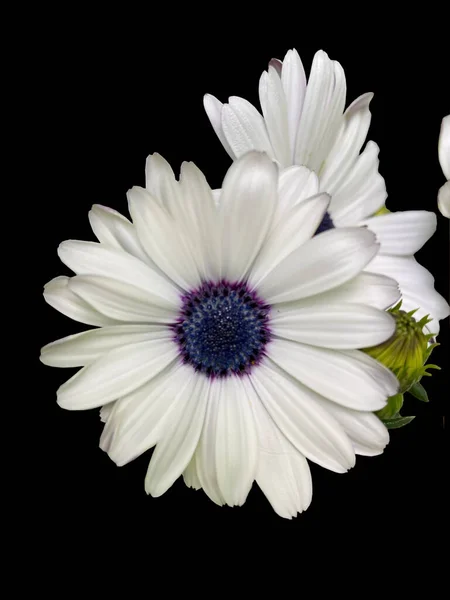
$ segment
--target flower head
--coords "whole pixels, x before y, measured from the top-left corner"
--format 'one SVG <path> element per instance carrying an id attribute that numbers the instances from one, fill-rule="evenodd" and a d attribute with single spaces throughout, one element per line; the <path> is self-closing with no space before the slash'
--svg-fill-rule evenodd
<path id="1" fill-rule="evenodd" d="M 415 260 L 414 255 L 436 230 L 436 216 L 432 212 L 422 211 L 394 212 L 380 216 L 374 216 L 385 204 L 387 194 L 384 180 L 378 171 L 378 147 L 372 140 L 365 143 L 371 120 L 369 107 L 373 94 L 364 94 L 352 102 L 345 111 L 346 93 L 346 81 L 344 71 L 338 62 L 331 60 L 322 49 L 315 54 L 308 81 L 300 58 L 296 50 L 289 50 L 283 61 L 273 59 L 261 77 L 259 85 L 259 97 L 263 115 L 245 99 L 234 96 L 230 97 L 226 105 L 208 93 L 203 100 L 206 112 L 217 135 L 230 156 L 235 159 L 251 149 L 265 151 L 287 173 L 286 178 L 296 179 L 299 166 L 305 166 L 314 171 L 319 179 L 319 189 L 332 197 L 320 231 L 335 227 L 364 226 L 374 231 L 380 244 L 380 252 L 367 266 L 367 270 L 392 277 L 398 281 L 406 311 L 418 308 L 418 318 L 430 315 L 430 330 L 437 334 L 439 330 L 439 321 L 450 315 L 450 307 L 446 301 L 434 288 L 434 278 Z"/>
<path id="2" fill-rule="evenodd" d="M 48 303 L 76 320 L 100 327 L 53 342 L 42 349 L 41 360 L 51 366 L 83 368 L 58 389 L 58 405 L 71 411 L 102 407 L 101 416 L 105 424 L 100 445 L 118 465 L 124 465 L 156 444 L 146 477 L 145 490 L 154 496 L 162 495 L 181 474 L 190 487 L 201 488 L 217 504 L 241 505 L 245 500 L 255 479 L 279 515 L 290 518 L 308 507 L 312 490 L 307 458 L 338 473 L 353 467 L 356 454 L 379 455 L 389 440 L 387 430 L 372 411 L 381 409 L 398 388 L 397 378 L 384 366 L 357 348 L 377 345 L 392 336 L 396 321 L 384 309 L 399 298 L 395 280 L 361 271 L 379 250 L 373 233 L 364 228 L 341 228 L 314 235 L 328 208 L 329 196 L 318 193 L 317 177 L 305 169 L 303 178 L 286 187 L 272 160 L 255 151 L 242 157 L 231 167 L 225 179 L 217 206 L 203 174 L 192 164 L 183 164 L 178 182 L 168 164 L 157 154 L 148 159 L 146 189 L 134 188 L 127 194 L 133 223 L 111 210 L 95 205 L 89 217 L 99 242 L 66 241 L 59 246 L 59 257 L 76 275 L 57 278 L 46 286 L 44 294 Z"/>

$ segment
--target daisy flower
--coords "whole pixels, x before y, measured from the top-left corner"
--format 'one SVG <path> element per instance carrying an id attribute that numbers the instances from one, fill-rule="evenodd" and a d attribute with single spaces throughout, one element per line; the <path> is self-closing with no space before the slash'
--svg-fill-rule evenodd
<path id="1" fill-rule="evenodd" d="M 260 78 L 259 93 L 262 115 L 245 99 L 233 95 L 225 105 L 208 93 L 204 99 L 204 106 L 215 132 L 233 160 L 250 150 L 264 151 L 295 179 L 298 170 L 295 166 L 305 166 L 317 173 L 321 190 L 331 195 L 331 203 L 319 231 L 334 227 L 365 226 L 374 231 L 381 246 L 380 251 L 367 268 L 371 271 L 390 276 L 399 282 L 405 310 L 419 309 L 417 315 L 419 319 L 428 314 L 433 318 L 428 327 L 435 333 L 439 332 L 439 321 L 449 315 L 450 309 L 446 301 L 434 288 L 434 277 L 415 260 L 414 255 L 436 230 L 436 214 L 426 211 L 390 212 L 383 208 L 387 197 L 384 179 L 378 171 L 378 146 L 372 141 L 368 141 L 363 150 L 371 119 L 369 107 L 373 94 L 364 94 L 351 103 L 344 112 L 346 97 L 346 81 L 343 69 L 338 62 L 330 60 L 325 51 L 318 51 L 314 57 L 308 82 L 301 60 L 296 50 L 289 50 L 282 62 L 274 58 Z M 380 209 L 386 214 L 375 216 Z"/>
<path id="2" fill-rule="evenodd" d="M 392 336 L 396 322 L 384 309 L 399 297 L 397 282 L 383 276 L 361 272 L 379 250 L 374 234 L 367 229 L 346 227 L 314 235 L 328 208 L 329 196 L 319 192 L 315 173 L 287 189 L 280 185 L 277 166 L 264 154 L 252 151 L 234 163 L 225 177 L 218 207 L 203 174 L 191 163 L 183 163 L 179 182 L 162 156 L 154 155 L 148 159 L 146 189 L 135 187 L 127 193 L 132 223 L 112 209 L 94 205 L 89 218 L 99 242 L 67 241 L 59 245 L 59 257 L 76 275 L 56 278 L 45 287 L 44 296 L 49 304 L 75 320 L 99 327 L 48 344 L 41 351 L 41 361 L 53 367 L 83 367 L 56 392 L 60 407 L 74 411 L 100 407 L 105 426 L 99 443 L 117 465 L 124 465 L 155 445 L 145 481 L 146 492 L 158 497 L 182 475 L 188 487 L 201 488 L 216 504 L 242 505 L 255 480 L 279 515 L 290 518 L 308 507 L 313 489 L 307 459 L 335 472 L 345 472 L 355 464 L 355 454 L 374 455 L 381 453 L 388 442 L 388 431 L 372 411 L 381 409 L 398 388 L 397 377 L 377 361 L 357 349 L 378 344 Z"/>
<path id="3" fill-rule="evenodd" d="M 438 195 L 438 207 L 443 216 L 450 218 L 450 139 L 450 114 L 443 119 L 441 126 L 438 150 L 440 164 L 445 177 L 446 177 L 447 181 L 440 189 Z"/>

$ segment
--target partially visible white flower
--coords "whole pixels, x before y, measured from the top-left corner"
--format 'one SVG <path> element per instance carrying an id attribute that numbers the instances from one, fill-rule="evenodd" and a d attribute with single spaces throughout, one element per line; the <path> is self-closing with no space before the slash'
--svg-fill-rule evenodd
<path id="1" fill-rule="evenodd" d="M 378 171 L 378 146 L 370 140 L 363 149 L 371 120 L 369 105 L 374 94 L 367 93 L 354 100 L 344 112 L 346 97 L 346 81 L 344 71 L 338 62 L 330 60 L 322 49 L 315 54 L 308 82 L 298 52 L 294 49 L 288 51 L 283 61 L 272 60 L 260 79 L 259 97 L 263 115 L 245 99 L 233 95 L 225 105 L 208 93 L 204 98 L 205 110 L 217 135 L 233 160 L 250 150 L 266 151 L 283 169 L 283 185 L 294 186 L 296 178 L 301 175 L 300 164 L 314 171 L 319 179 L 319 190 L 332 196 L 326 218 L 319 228 L 319 232 L 334 227 L 365 226 L 375 232 L 381 245 L 379 253 L 366 269 L 389 276 L 399 281 L 405 311 L 420 308 L 416 314 L 419 319 L 426 315 L 433 317 L 428 327 L 436 335 L 439 331 L 439 320 L 446 318 L 450 312 L 449 304 L 434 288 L 434 277 L 414 259 L 414 255 L 433 234 L 436 228 L 436 215 L 427 211 L 386 212 L 381 216 L 373 216 L 384 207 L 387 196 L 385 181 Z"/>
<path id="2" fill-rule="evenodd" d="M 439 159 L 442 170 L 447 181 L 440 189 L 438 195 L 438 207 L 443 216 L 450 218 L 450 114 L 443 119 L 441 126 L 438 149 L 439 155 Z"/>
<path id="3" fill-rule="evenodd" d="M 304 178 L 293 187 L 280 189 L 277 168 L 268 157 L 254 151 L 239 159 L 228 171 L 217 207 L 203 174 L 191 163 L 183 164 L 178 182 L 167 162 L 156 154 L 148 160 L 146 189 L 134 188 L 127 195 L 133 223 L 113 210 L 95 205 L 89 217 L 98 242 L 66 241 L 59 246 L 59 257 L 76 275 L 56 278 L 44 288 L 46 302 L 73 319 L 100 327 L 50 343 L 42 349 L 41 360 L 49 366 L 83 368 L 58 389 L 58 404 L 71 411 L 102 407 L 103 432 L 100 445 L 118 465 L 124 465 L 155 445 L 144 488 L 155 497 L 164 493 L 181 474 L 189 487 L 202 488 L 216 504 L 243 505 L 255 480 L 279 515 L 290 518 L 308 507 L 313 489 L 307 459 L 342 474 L 355 464 L 355 454 L 379 455 L 389 440 L 388 431 L 372 411 L 380 409 L 398 389 L 398 379 L 380 363 L 357 349 L 386 341 L 395 331 L 394 318 L 383 310 L 399 298 L 397 282 L 383 276 L 360 272 L 379 250 L 373 233 L 363 228 L 340 228 L 313 237 L 328 207 L 329 196 L 318 193 L 317 176 L 303 168 Z"/>

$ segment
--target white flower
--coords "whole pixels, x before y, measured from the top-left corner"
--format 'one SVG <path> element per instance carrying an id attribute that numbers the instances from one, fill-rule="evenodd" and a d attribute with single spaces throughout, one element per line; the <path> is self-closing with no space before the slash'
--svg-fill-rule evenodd
<path id="1" fill-rule="evenodd" d="M 394 333 L 394 319 L 383 310 L 400 296 L 396 282 L 386 277 L 360 272 L 379 250 L 373 233 L 363 228 L 334 229 L 313 237 L 328 207 L 329 196 L 318 193 L 318 180 L 313 172 L 281 191 L 278 201 L 278 174 L 276 165 L 264 154 L 251 152 L 233 164 L 224 181 L 218 209 L 203 174 L 191 163 L 183 163 L 179 183 L 168 165 L 158 154 L 148 159 L 146 189 L 134 188 L 127 194 L 133 223 L 111 209 L 94 205 L 89 219 L 99 242 L 65 241 L 59 247 L 59 257 L 77 275 L 55 278 L 44 290 L 46 302 L 76 320 L 100 327 L 53 342 L 42 349 L 41 360 L 52 367 L 84 367 L 58 389 L 58 404 L 71 411 L 103 407 L 101 417 L 106 421 L 100 445 L 118 465 L 124 465 L 156 444 L 145 481 L 146 491 L 156 497 L 164 493 L 182 473 L 188 486 L 202 488 L 216 504 L 242 505 L 255 479 L 279 515 L 290 518 L 308 507 L 313 492 L 307 458 L 334 472 L 345 472 L 355 464 L 355 454 L 379 455 L 389 440 L 387 430 L 374 414 L 398 388 L 398 381 L 387 368 L 357 349 L 382 342 Z"/>
<path id="2" fill-rule="evenodd" d="M 434 278 L 413 257 L 434 232 L 436 227 L 436 214 L 425 211 L 406 211 L 374 216 L 384 205 L 387 195 L 384 179 L 378 172 L 378 146 L 370 140 L 361 153 L 371 121 L 369 105 L 374 94 L 365 94 L 356 99 L 345 111 L 346 85 L 344 71 L 338 62 L 330 60 L 325 52 L 319 50 L 314 57 L 308 84 L 301 60 L 296 50 L 289 50 L 283 61 L 272 60 L 267 71 L 262 74 L 259 86 L 259 95 L 263 116 L 246 99 L 230 96 L 228 104 L 223 104 L 213 96 L 207 94 L 204 99 L 205 108 L 212 125 L 223 145 L 233 159 L 252 149 L 266 152 L 295 179 L 297 170 L 291 165 L 304 165 L 319 175 L 320 190 L 331 195 L 329 214 L 321 226 L 320 232 L 329 228 L 365 225 L 375 232 L 381 245 L 379 253 L 367 270 L 394 277 L 399 283 L 405 310 L 418 309 L 417 318 L 430 314 L 433 319 L 428 326 L 431 332 L 439 333 L 439 321 L 449 315 L 450 309 L 446 301 L 434 288 Z"/>
<path id="3" fill-rule="evenodd" d="M 447 181 L 440 189 L 438 195 L 438 207 L 443 216 L 450 218 L 450 140 L 450 114 L 442 119 L 438 149 L 439 155 L 439 159 L 442 170 Z"/>

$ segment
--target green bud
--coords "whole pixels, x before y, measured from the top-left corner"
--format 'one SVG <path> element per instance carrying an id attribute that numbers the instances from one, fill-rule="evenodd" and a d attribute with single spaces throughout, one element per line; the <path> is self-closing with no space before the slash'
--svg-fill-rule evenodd
<path id="1" fill-rule="evenodd" d="M 435 334 L 423 334 L 423 328 L 430 320 L 427 315 L 417 322 L 413 316 L 416 310 L 406 312 L 401 310 L 401 301 L 396 306 L 389 310 L 396 322 L 396 329 L 393 336 L 378 346 L 364 349 L 365 352 L 389 368 L 396 376 L 400 383 L 399 395 L 404 393 L 421 380 L 422 376 L 431 375 L 426 371 L 430 369 L 440 369 L 435 365 L 425 365 L 432 351 L 438 344 L 429 342 Z"/>

